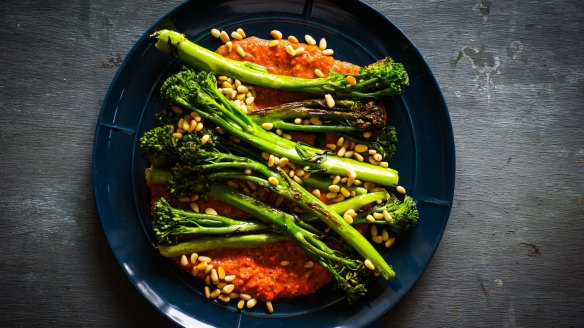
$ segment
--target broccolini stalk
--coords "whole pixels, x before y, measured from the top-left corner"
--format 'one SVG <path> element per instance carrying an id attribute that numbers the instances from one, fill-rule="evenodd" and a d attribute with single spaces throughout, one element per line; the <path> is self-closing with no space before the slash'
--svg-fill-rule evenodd
<path id="1" fill-rule="evenodd" d="M 290 131 L 296 131 L 310 133 L 329 133 L 346 135 L 349 134 L 361 134 L 366 131 L 370 131 L 376 134 L 384 129 L 385 125 L 385 110 L 371 101 L 367 102 L 363 102 L 348 100 L 340 100 L 336 102 L 334 108 L 328 108 L 323 99 L 313 99 L 303 101 L 283 104 L 269 108 L 254 111 L 248 114 L 253 121 L 259 125 L 266 123 L 271 123 L 274 128 Z M 318 120 L 319 124 L 297 124 L 292 121 L 296 119 L 309 119 Z"/>
<path id="2" fill-rule="evenodd" d="M 356 211 L 364 206 L 375 203 L 379 200 L 383 200 L 388 198 L 389 194 L 386 192 L 373 192 L 355 196 L 343 201 L 327 205 L 333 211 L 340 214 L 344 213 L 349 210 L 352 209 Z"/>
<path id="3" fill-rule="evenodd" d="M 157 248 L 161 255 L 165 257 L 172 257 L 179 256 L 184 254 L 197 253 L 220 248 L 251 248 L 263 246 L 267 244 L 287 241 L 289 238 L 284 235 L 276 233 L 255 233 L 253 234 L 232 235 L 222 236 L 209 236 L 194 238 L 186 241 L 171 245 L 159 245 Z"/>
<path id="4" fill-rule="evenodd" d="M 177 208 L 171 206 L 166 199 L 160 198 L 155 204 L 154 211 L 157 219 L 152 223 L 152 228 L 159 244 L 163 243 L 174 244 L 182 237 L 189 235 L 202 234 L 229 234 L 236 233 L 255 232 L 269 229 L 269 227 L 257 222 L 242 220 L 237 220 L 218 215 L 214 215 L 194 212 Z"/>
<path id="5" fill-rule="evenodd" d="M 364 67 L 356 74 L 348 74 L 355 77 L 357 84 L 353 85 L 349 84 L 345 78 L 349 75 L 330 70 L 328 77 L 310 79 L 278 75 L 269 73 L 265 67 L 248 62 L 232 60 L 200 46 L 188 40 L 184 34 L 169 30 L 159 30 L 152 35 L 157 38 L 156 47 L 161 50 L 177 58 L 186 65 L 196 69 L 211 72 L 217 75 L 225 75 L 252 84 L 271 88 L 296 92 L 306 92 L 318 95 L 332 94 L 340 98 L 360 98 L 386 96 L 400 96 L 409 82 L 409 78 L 402 64 L 397 63 L 388 57 Z"/>
<path id="6" fill-rule="evenodd" d="M 399 181 L 397 171 L 347 158 L 331 155 L 320 149 L 288 140 L 268 131 L 255 123 L 245 114 L 236 107 L 217 89 L 215 77 L 210 73 L 202 72 L 198 74 L 191 70 L 186 70 L 173 75 L 164 82 L 161 91 L 161 95 L 166 104 L 170 106 L 176 105 L 196 113 L 219 126 L 231 135 L 256 148 L 279 157 L 286 157 L 291 161 L 304 166 L 305 171 L 321 171 L 330 174 L 346 176 L 348 172 L 354 172 L 360 180 L 369 181 L 388 186 L 396 186 Z"/>

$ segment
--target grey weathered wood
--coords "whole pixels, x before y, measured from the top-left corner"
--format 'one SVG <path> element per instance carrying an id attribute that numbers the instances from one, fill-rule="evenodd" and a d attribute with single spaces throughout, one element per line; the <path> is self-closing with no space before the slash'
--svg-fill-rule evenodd
<path id="1" fill-rule="evenodd" d="M 584 7 L 579 1 L 485 1 L 396 0 L 366 2 L 384 14 L 406 33 L 425 56 L 441 86 L 451 113 L 457 150 L 457 174 L 454 206 L 442 243 L 424 275 L 399 305 L 373 326 L 378 327 L 434 327 L 467 326 L 491 327 L 584 326 L 583 248 L 584 218 L 584 70 L 582 66 Z M 170 326 L 169 322 L 140 297 L 119 269 L 107 245 L 99 223 L 91 187 L 91 157 L 94 127 L 103 97 L 119 63 L 135 41 L 158 17 L 180 3 L 144 1 L 74 1 L 60 2 L 4 0 L 0 5 L 0 171 L 3 177 L 0 192 L 0 276 L 0 326 Z"/>

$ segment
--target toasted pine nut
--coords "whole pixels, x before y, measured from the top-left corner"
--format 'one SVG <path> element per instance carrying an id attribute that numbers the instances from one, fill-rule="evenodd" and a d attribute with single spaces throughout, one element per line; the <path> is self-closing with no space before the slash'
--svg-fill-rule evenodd
<path id="1" fill-rule="evenodd" d="M 290 45 L 289 45 L 285 47 L 286 52 L 291 56 L 294 56 L 295 54 L 295 49 Z"/>
<path id="2" fill-rule="evenodd" d="M 370 138 L 372 136 L 372 132 L 371 131 L 367 131 L 363 133 L 363 137 L 366 138 Z"/>
<path id="3" fill-rule="evenodd" d="M 216 38 L 220 38 L 219 37 L 221 33 L 221 31 L 217 29 L 213 28 L 212 30 L 211 28 L 211 35 Z"/>
<path id="4" fill-rule="evenodd" d="M 235 286 L 233 284 L 229 284 L 227 285 L 222 288 L 222 292 L 225 294 L 229 294 L 234 291 Z"/>
<path id="5" fill-rule="evenodd" d="M 262 128 L 269 131 L 270 130 L 273 128 L 273 124 L 269 122 L 262 123 Z"/>
<path id="6" fill-rule="evenodd" d="M 224 281 L 227 282 L 233 282 L 235 280 L 236 276 L 234 275 L 227 275 L 224 277 Z"/>
<path id="7" fill-rule="evenodd" d="M 231 33 L 231 38 L 239 40 L 243 39 L 243 36 L 239 33 L 235 31 Z"/>
<path id="8" fill-rule="evenodd" d="M 214 284 L 217 284 L 219 279 L 218 275 L 217 270 L 213 268 L 214 269 L 211 269 L 210 277 Z"/>
<path id="9" fill-rule="evenodd" d="M 307 261 L 304 265 L 303 267 L 306 268 L 312 268 L 314 266 L 314 262 L 312 261 Z"/>
<path id="10" fill-rule="evenodd" d="M 269 183 L 275 186 L 277 186 L 279 184 L 279 180 L 275 177 L 269 177 L 268 180 Z"/>
<path id="11" fill-rule="evenodd" d="M 294 36 L 290 35 L 292 36 L 288 36 L 288 41 L 292 43 L 296 43 L 295 44 L 299 43 L 298 39 Z"/>
<path id="12" fill-rule="evenodd" d="M 201 139 L 201 142 L 203 145 L 207 143 L 207 141 L 208 143 L 211 137 L 209 134 L 205 134 Z"/>
<path id="13" fill-rule="evenodd" d="M 221 31 L 219 37 L 223 43 L 225 43 L 229 41 L 230 41 L 229 35 L 225 31 Z"/>
<path id="14" fill-rule="evenodd" d="M 325 55 L 333 55 L 334 51 L 331 49 L 326 49 L 322 51 L 322 54 Z"/>
<path id="15" fill-rule="evenodd" d="M 371 215 L 367 215 L 366 218 L 367 221 L 373 223 L 375 222 L 375 218 Z"/>
<path id="16" fill-rule="evenodd" d="M 252 298 L 251 295 L 247 294 L 240 294 L 239 296 L 242 300 L 247 301 L 251 299 Z"/>
<path id="17" fill-rule="evenodd" d="M 348 215 L 349 214 L 345 214 L 344 213 L 343 218 L 347 223 L 352 224 L 354 220 L 353 220 L 352 216 Z"/>
<path id="18" fill-rule="evenodd" d="M 231 52 L 233 48 L 233 43 L 230 41 L 226 42 L 225 44 L 227 48 L 228 52 Z"/>
<path id="19" fill-rule="evenodd" d="M 242 28 L 239 28 L 235 31 L 238 33 L 244 38 L 246 37 L 246 34 Z"/>
<path id="20" fill-rule="evenodd" d="M 211 291 L 210 297 L 212 298 L 216 298 L 221 294 L 221 290 L 219 289 L 215 289 L 212 293 Z"/>
<path id="21" fill-rule="evenodd" d="M 375 271 L 375 266 L 373 264 L 370 259 L 365 259 L 364 263 L 367 268 L 373 271 L 374 269 Z"/>
<path id="22" fill-rule="evenodd" d="M 237 305 L 237 308 L 240 310 L 242 310 L 245 304 L 245 302 L 243 299 L 239 301 Z"/>
<path id="23" fill-rule="evenodd" d="M 346 197 L 350 197 L 350 193 L 351 194 L 349 190 L 347 188 L 343 187 L 341 189 L 341 194 Z"/>
<path id="24" fill-rule="evenodd" d="M 315 197 L 320 198 L 321 194 L 320 190 L 318 189 L 313 189 L 312 193 Z"/>
<path id="25" fill-rule="evenodd" d="M 319 42 L 319 47 L 321 50 L 325 50 L 327 47 L 327 42 L 325 38 L 321 38 Z"/>
<path id="26" fill-rule="evenodd" d="M 207 264 L 210 262 L 211 262 L 211 258 L 210 258 L 207 256 L 199 256 L 198 259 L 201 262 L 203 262 Z"/>
<path id="27" fill-rule="evenodd" d="M 220 266 L 217 270 L 218 278 L 218 279 L 223 280 L 225 277 L 225 272 L 224 268 Z"/>
<path id="28" fill-rule="evenodd" d="M 356 152 L 363 153 L 367 151 L 368 150 L 368 146 L 363 144 L 358 144 L 356 145 L 355 145 L 354 149 Z"/>
<path id="29" fill-rule="evenodd" d="M 406 194 L 406 191 L 404 187 L 402 186 L 397 186 L 396 189 L 396 191 L 400 193 L 401 194 Z"/>
<path id="30" fill-rule="evenodd" d="M 317 67 L 314 71 L 315 75 L 320 78 L 323 78 L 325 76 L 323 72 L 319 69 Z"/>
<path id="31" fill-rule="evenodd" d="M 392 246 L 393 245 L 395 241 L 395 237 L 392 237 L 388 239 L 385 243 L 385 247 L 389 247 L 388 248 Z"/>
<path id="32" fill-rule="evenodd" d="M 326 93 L 324 97 L 327 107 L 332 108 L 335 106 L 335 102 L 332 96 L 333 95 L 327 94 Z"/>
<path id="33" fill-rule="evenodd" d="M 219 295 L 217 298 L 223 302 L 226 303 L 227 303 L 232 299 L 227 295 Z"/>
<path id="34" fill-rule="evenodd" d="M 272 30 L 270 33 L 270 34 L 273 38 L 277 40 L 281 40 L 282 38 L 282 33 L 280 31 L 276 30 Z"/>
<path id="35" fill-rule="evenodd" d="M 199 213 L 200 209 L 199 211 L 199 207 L 197 203 L 193 202 L 190 205 L 190 206 L 193 211 L 193 212 L 198 213 Z"/>
<path id="36" fill-rule="evenodd" d="M 372 226 L 371 224 L 371 228 L 370 230 L 371 236 L 377 236 L 378 234 L 378 230 L 377 225 L 373 224 Z"/>
<path id="37" fill-rule="evenodd" d="M 248 300 L 246 304 L 246 307 L 249 309 L 253 308 L 257 303 L 257 300 L 255 298 L 251 298 L 253 299 Z"/>
<path id="38" fill-rule="evenodd" d="M 270 313 L 273 313 L 274 309 L 273 308 L 272 302 L 271 301 L 267 301 L 266 304 L 267 311 Z"/>
<path id="39" fill-rule="evenodd" d="M 189 264 L 188 257 L 187 259 L 186 255 L 182 255 L 180 261 L 181 266 L 185 267 Z"/>
<path id="40" fill-rule="evenodd" d="M 330 192 L 326 194 L 326 198 L 329 199 L 333 199 L 337 197 L 339 195 L 335 192 Z"/>
<path id="41" fill-rule="evenodd" d="M 329 185 L 328 188 L 329 191 L 332 192 L 338 193 L 339 192 L 341 188 L 338 185 L 334 184 L 333 185 Z"/>
<path id="42" fill-rule="evenodd" d="M 294 56 L 300 55 L 300 54 L 304 53 L 304 49 L 305 50 L 303 47 L 300 47 L 296 48 L 294 52 Z"/>
<path id="43" fill-rule="evenodd" d="M 297 182 L 297 183 L 302 185 L 304 182 L 301 178 L 295 175 L 292 177 L 295 182 Z"/>
<path id="44" fill-rule="evenodd" d="M 215 209 L 208 207 L 210 208 L 206 208 L 205 211 L 206 214 L 215 215 L 217 215 L 217 213 Z"/>
<path id="45" fill-rule="evenodd" d="M 238 45 L 236 52 L 237 50 L 237 52 L 241 57 L 245 57 L 246 55 L 246 54 L 243 48 L 239 46 Z"/>
<path id="46" fill-rule="evenodd" d="M 279 40 L 270 40 L 268 44 L 268 47 L 273 48 L 271 47 L 275 47 L 279 45 Z"/>
<path id="47" fill-rule="evenodd" d="M 387 241 L 389 239 L 389 235 L 387 229 L 384 228 L 382 231 L 382 237 L 383 241 Z"/>
<path id="48" fill-rule="evenodd" d="M 314 45 L 316 44 L 316 40 L 311 36 L 309 35 L 305 35 L 305 39 L 306 43 L 310 45 Z"/>

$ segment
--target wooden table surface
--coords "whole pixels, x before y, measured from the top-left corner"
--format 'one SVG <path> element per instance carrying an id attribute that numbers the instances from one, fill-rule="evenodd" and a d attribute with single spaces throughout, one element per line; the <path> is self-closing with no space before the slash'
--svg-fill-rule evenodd
<path id="1" fill-rule="evenodd" d="M 450 111 L 456 146 L 456 187 L 451 216 L 441 244 L 423 276 L 400 304 L 372 326 L 376 327 L 584 327 L 584 69 L 582 64 L 584 7 L 581 1 L 521 0 L 508 1 L 418 0 L 364 1 L 393 21 L 421 51 L 439 82 Z M 173 325 L 146 302 L 130 284 L 113 257 L 100 226 L 92 189 L 92 151 L 95 125 L 105 93 L 122 60 L 138 37 L 162 15 L 180 3 L 176 1 L 109 1 L 103 0 L 33 1 L 3 0 L 0 4 L 0 235 L 0 327 L 56 326 L 75 327 L 161 327 Z"/>

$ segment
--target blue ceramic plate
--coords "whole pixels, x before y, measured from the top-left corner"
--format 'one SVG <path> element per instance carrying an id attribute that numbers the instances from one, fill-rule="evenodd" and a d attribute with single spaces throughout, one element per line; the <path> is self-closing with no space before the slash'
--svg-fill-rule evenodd
<path id="1" fill-rule="evenodd" d="M 453 136 L 447 108 L 436 81 L 421 55 L 407 38 L 389 21 L 370 7 L 356 1 L 310 0 L 271 1 L 234 0 L 206 2 L 187 2 L 166 15 L 140 38 L 125 59 L 109 89 L 97 124 L 94 148 L 93 171 L 95 196 L 104 232 L 115 256 L 128 277 L 145 299 L 175 323 L 186 326 L 201 325 L 228 327 L 282 326 L 286 327 L 327 326 L 363 326 L 373 322 L 393 307 L 410 289 L 423 272 L 435 252 L 446 225 L 453 198 L 455 164 Z M 387 103 L 392 123 L 396 126 L 399 138 L 398 151 L 392 164 L 400 173 L 400 182 L 419 203 L 420 223 L 415 229 L 390 249 L 381 251 L 397 273 L 397 278 L 389 282 L 378 280 L 370 289 L 368 297 L 360 303 L 350 306 L 328 286 L 313 296 L 292 300 L 275 302 L 276 313 L 268 315 L 261 307 L 250 311 L 237 311 L 233 304 L 226 305 L 206 300 L 201 294 L 202 285 L 158 255 L 148 229 L 148 194 L 144 179 L 145 162 L 137 150 L 138 138 L 155 124 L 154 115 L 161 107 L 158 91 L 163 78 L 178 68 L 178 63 L 169 56 L 155 49 L 150 34 L 158 29 L 171 27 L 184 33 L 194 41 L 208 48 L 215 48 L 220 44 L 208 34 L 212 27 L 231 31 L 241 27 L 249 34 L 269 39 L 269 30 L 278 29 L 285 35 L 311 35 L 317 38 L 325 37 L 336 58 L 364 65 L 388 55 L 404 64 L 412 81 L 404 96 Z"/>

